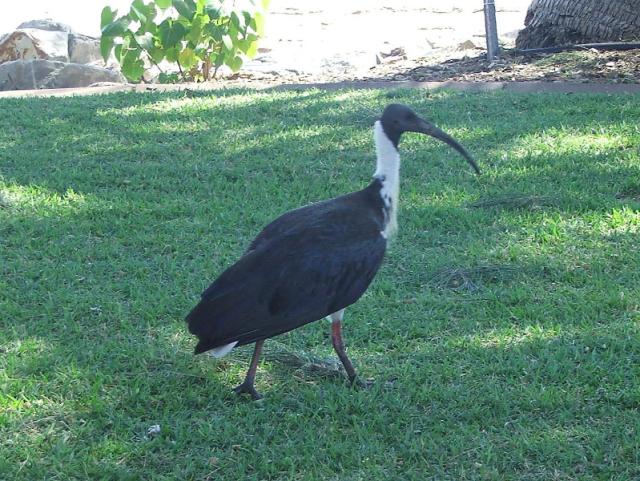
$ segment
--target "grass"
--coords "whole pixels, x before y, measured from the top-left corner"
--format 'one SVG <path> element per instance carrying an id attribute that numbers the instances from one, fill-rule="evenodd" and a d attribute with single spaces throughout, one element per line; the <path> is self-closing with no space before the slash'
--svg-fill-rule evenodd
<path id="1" fill-rule="evenodd" d="M 640 98 L 631 96 L 425 93 L 421 91 L 257 92 L 231 90 L 187 97 L 182 94 L 123 94 L 76 98 L 0 100 L 0 479 L 23 480 L 487 480 L 627 480 L 640 478 L 640 199 Z M 181 320 L 210 281 L 237 257 L 265 223 L 288 209 L 364 187 L 374 169 L 374 155 L 370 127 L 375 115 L 391 100 L 408 103 L 461 141 L 478 159 L 484 174 L 477 179 L 464 161 L 444 145 L 412 134 L 402 141 L 403 175 L 399 233 L 373 286 L 345 317 L 345 338 L 352 360 L 363 377 L 377 380 L 372 390 L 354 390 L 342 379 L 303 366 L 333 358 L 327 321 L 317 322 L 268 342 L 256 385 L 266 399 L 255 403 L 230 393 L 246 370 L 252 348 L 240 348 L 221 361 L 191 355 L 194 343 Z"/>

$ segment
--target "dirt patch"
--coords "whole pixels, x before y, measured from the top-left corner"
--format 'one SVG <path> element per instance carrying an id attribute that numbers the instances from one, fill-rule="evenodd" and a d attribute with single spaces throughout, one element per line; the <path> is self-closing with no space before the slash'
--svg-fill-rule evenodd
<path id="1" fill-rule="evenodd" d="M 482 54 L 455 59 L 450 59 L 440 62 L 423 59 L 423 63 L 406 69 L 401 65 L 393 66 L 389 64 L 372 69 L 372 76 L 394 80 L 437 81 L 560 81 L 603 83 L 640 83 L 640 49 L 624 51 L 602 51 L 592 50 L 523 56 L 508 51 L 504 52 L 501 58 L 491 63 Z"/>
<path id="2" fill-rule="evenodd" d="M 487 61 L 483 50 L 477 49 L 462 55 L 458 52 L 449 50 L 439 52 L 430 57 L 411 60 L 401 57 L 389 58 L 384 62 L 371 68 L 364 74 L 331 71 L 310 73 L 303 73 L 294 71 L 266 72 L 244 72 L 228 77 L 223 80 L 244 83 L 258 82 L 265 84 L 298 84 L 324 82 L 369 81 L 465 82 L 559 82 L 613 84 L 640 84 L 640 49 L 624 51 L 604 51 L 590 50 L 549 54 L 519 55 L 511 51 L 504 51 L 500 58 L 492 62 Z"/>

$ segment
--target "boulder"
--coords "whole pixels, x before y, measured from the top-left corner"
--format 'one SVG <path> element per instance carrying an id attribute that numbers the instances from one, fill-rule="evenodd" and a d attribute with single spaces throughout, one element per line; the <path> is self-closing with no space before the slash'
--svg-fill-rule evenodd
<path id="1" fill-rule="evenodd" d="M 65 64 L 58 62 L 53 62 L 45 60 L 16 60 L 0 64 L 0 91 L 5 90 L 13 90 L 34 89 L 38 88 L 37 79 L 41 80 L 56 70 L 60 66 Z"/>
<path id="2" fill-rule="evenodd" d="M 122 83 L 127 82 L 119 72 L 112 70 L 95 66 L 37 59 L 35 60 L 16 60 L 0 64 L 0 90 L 12 90 L 54 88 L 85 87 L 100 82 L 111 82 Z"/>
<path id="3" fill-rule="evenodd" d="M 100 43 L 99 39 L 84 35 L 72 33 L 69 36 L 68 50 L 71 63 L 86 64 L 101 61 L 102 57 L 100 50 Z"/>
<path id="4" fill-rule="evenodd" d="M 86 65 L 74 63 L 66 63 L 62 68 L 51 74 L 43 81 L 39 88 L 61 88 L 84 87 L 97 83 L 103 82 L 126 83 L 126 80 L 120 72 L 92 65 Z"/>
<path id="5" fill-rule="evenodd" d="M 27 28 L 22 30 L 17 30 L 4 37 L 0 43 L 0 63 L 16 60 L 44 59 L 56 61 L 69 61 L 68 46 L 68 41 L 69 33 L 60 31 L 51 31 Z"/>
<path id="6" fill-rule="evenodd" d="M 49 19 L 34 20 L 20 24 L 17 30 L 0 37 L 0 90 L 10 90 L 83 87 L 102 82 L 117 83 L 125 83 L 125 79 L 118 70 L 103 67 L 99 40 L 95 38 L 73 32 L 69 26 Z"/>
<path id="7" fill-rule="evenodd" d="M 37 20 L 31 20 L 20 24 L 16 29 L 25 29 L 29 28 L 42 30 L 49 31 L 57 31 L 69 33 L 73 33 L 71 27 L 63 23 L 55 21 L 51 19 L 39 19 Z"/>

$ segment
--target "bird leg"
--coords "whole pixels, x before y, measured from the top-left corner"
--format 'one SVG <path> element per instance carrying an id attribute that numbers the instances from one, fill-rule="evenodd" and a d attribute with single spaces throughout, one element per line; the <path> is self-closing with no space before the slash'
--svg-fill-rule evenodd
<path id="1" fill-rule="evenodd" d="M 341 333 L 341 321 L 343 316 L 344 310 L 341 310 L 331 315 L 332 325 L 332 340 L 333 346 L 345 369 L 351 383 L 356 382 L 357 376 L 354 368 L 346 353 Z"/>
<path id="2" fill-rule="evenodd" d="M 245 393 L 250 394 L 253 400 L 260 400 L 262 397 L 256 390 L 254 386 L 256 371 L 264 342 L 264 339 L 256 342 L 251 362 L 244 381 L 233 390 L 237 394 Z"/>

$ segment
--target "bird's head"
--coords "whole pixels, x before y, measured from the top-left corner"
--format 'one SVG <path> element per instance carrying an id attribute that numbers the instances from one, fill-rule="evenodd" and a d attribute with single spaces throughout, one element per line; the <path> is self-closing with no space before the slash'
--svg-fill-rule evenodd
<path id="1" fill-rule="evenodd" d="M 416 132 L 426 134 L 442 141 L 446 143 L 457 151 L 465 158 L 479 175 L 480 171 L 475 161 L 469 153 L 457 141 L 433 124 L 421 118 L 407 106 L 399 104 L 390 104 L 384 109 L 380 122 L 385 134 L 397 149 L 401 135 L 405 132 Z"/>

